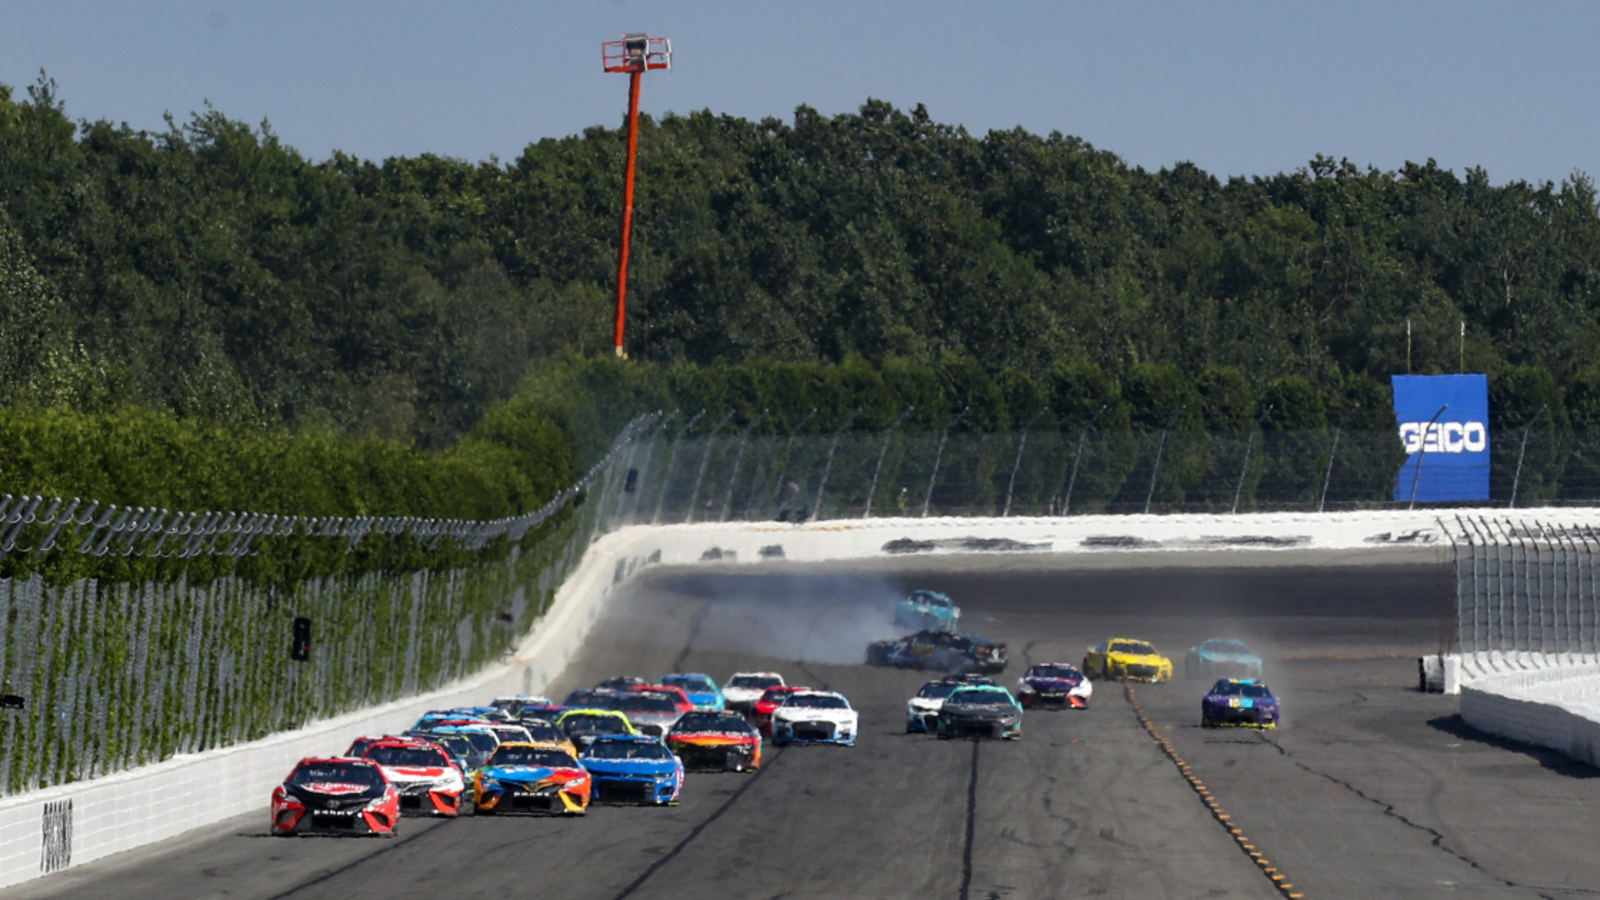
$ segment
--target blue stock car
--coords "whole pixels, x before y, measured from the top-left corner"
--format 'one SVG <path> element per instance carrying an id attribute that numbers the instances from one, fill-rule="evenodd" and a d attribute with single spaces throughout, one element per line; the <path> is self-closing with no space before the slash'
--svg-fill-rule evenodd
<path id="1" fill-rule="evenodd" d="M 956 630 L 960 615 L 960 610 L 947 595 L 929 590 L 916 590 L 897 604 L 893 622 L 897 626 L 913 629 L 930 629 L 951 632 Z"/>
<path id="2" fill-rule="evenodd" d="M 676 805 L 682 789 L 684 770 L 681 760 L 657 738 L 647 736 L 609 735 L 597 739 L 582 753 L 580 761 L 592 779 L 593 801 L 597 803 L 655 805 Z"/>
<path id="3" fill-rule="evenodd" d="M 1264 683 L 1250 679 L 1222 678 L 1215 683 L 1202 701 L 1202 727 L 1222 727 L 1229 726 L 1274 729 L 1278 726 L 1281 715 L 1279 700 Z"/>
<path id="4" fill-rule="evenodd" d="M 715 681 L 710 676 L 700 673 L 676 673 L 664 675 L 659 684 L 682 689 L 697 710 L 706 711 L 722 711 L 726 705 L 725 697 Z"/>

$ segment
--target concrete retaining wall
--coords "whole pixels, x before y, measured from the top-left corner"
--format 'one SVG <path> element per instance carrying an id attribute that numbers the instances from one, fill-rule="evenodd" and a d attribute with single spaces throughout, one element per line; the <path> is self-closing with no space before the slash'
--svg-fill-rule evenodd
<path id="1" fill-rule="evenodd" d="M 706 561 L 758 564 L 775 560 L 822 562 L 923 554 L 1128 552 L 1130 567 L 1155 561 L 1138 555 L 1182 550 L 1351 550 L 1435 546 L 1448 555 L 1447 540 L 1431 512 L 1384 512 L 1219 516 L 1099 516 L 1064 519 L 890 519 L 811 523 L 806 525 L 728 524 L 626 528 L 595 541 L 544 617 L 511 656 L 481 673 L 438 691 L 325 721 L 243 745 L 188 756 L 90 781 L 0 799 L 0 887 L 160 840 L 243 813 L 260 811 L 265 830 L 267 796 L 300 757 L 341 751 L 355 735 L 403 730 L 427 709 L 481 702 L 498 693 L 539 693 L 559 675 L 616 588 L 652 564 L 683 565 Z M 1561 510 L 1556 518 L 1581 517 L 1584 511 Z"/>
<path id="2" fill-rule="evenodd" d="M 1556 750 L 1579 761 L 1600 767 L 1600 656 L 1589 654 L 1484 653 L 1467 656 L 1461 659 L 1460 707 L 1463 720 L 1480 731 Z"/>

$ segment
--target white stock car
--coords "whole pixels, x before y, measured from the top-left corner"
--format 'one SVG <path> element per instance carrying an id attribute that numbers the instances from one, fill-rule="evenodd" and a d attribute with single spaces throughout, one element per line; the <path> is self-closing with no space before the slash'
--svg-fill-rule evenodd
<path id="1" fill-rule="evenodd" d="M 723 688 L 726 708 L 748 714 L 768 688 L 785 686 L 786 682 L 781 674 L 774 672 L 738 672 L 729 678 Z"/>
<path id="2" fill-rule="evenodd" d="M 932 733 L 936 719 L 945 699 L 954 691 L 964 686 L 956 681 L 929 681 L 906 703 L 906 733 Z"/>
<path id="3" fill-rule="evenodd" d="M 795 743 L 830 743 L 849 746 L 854 745 L 858 732 L 858 714 L 841 693 L 822 691 L 800 691 L 792 694 L 773 712 L 771 730 L 773 742 L 780 746 Z"/>

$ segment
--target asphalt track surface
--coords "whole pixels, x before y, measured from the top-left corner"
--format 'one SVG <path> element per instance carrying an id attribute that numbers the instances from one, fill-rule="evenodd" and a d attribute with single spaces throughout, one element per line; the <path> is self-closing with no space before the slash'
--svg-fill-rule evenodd
<path id="1" fill-rule="evenodd" d="M 450 821 L 407 819 L 395 840 L 268 837 L 266 808 L 209 829 L 0 892 L 5 898 L 574 898 L 829 897 L 1006 898 L 1019 897 L 1283 897 L 1140 725 L 1121 686 L 1102 681 L 1087 712 L 1028 712 L 1021 742 L 947 742 L 903 733 L 903 703 L 929 675 L 860 666 L 865 641 L 888 633 L 887 605 L 913 587 L 945 589 L 964 607 L 966 627 L 1010 643 L 1009 683 L 1029 661 L 1080 660 L 1085 646 L 1114 635 L 1150 639 L 1180 663 L 1183 649 L 1209 636 L 1240 635 L 1267 657 L 1269 680 L 1285 702 L 1285 725 L 1273 733 L 1198 728 L 1198 683 L 1134 687 L 1137 700 L 1257 851 L 1305 897 L 1560 897 L 1600 895 L 1599 772 L 1550 753 L 1481 736 L 1460 724 L 1455 699 L 1416 692 L 1415 655 L 1437 650 L 1447 579 L 1425 554 L 1400 565 L 1373 566 L 1371 557 L 1291 557 L 1281 554 L 1141 558 L 981 557 L 895 560 L 854 568 L 786 566 L 758 571 L 721 566 L 658 571 L 636 583 L 609 611 L 559 685 L 564 690 L 613 675 L 776 668 L 795 681 L 846 692 L 863 716 L 858 746 L 771 748 L 759 775 L 692 774 L 675 809 L 597 807 L 584 819 L 485 818 Z"/>

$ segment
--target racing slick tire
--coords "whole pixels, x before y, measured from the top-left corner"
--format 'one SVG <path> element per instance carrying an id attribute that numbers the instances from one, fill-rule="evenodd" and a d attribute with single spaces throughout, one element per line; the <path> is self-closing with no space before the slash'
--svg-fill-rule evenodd
<path id="1" fill-rule="evenodd" d="M 476 815 L 476 803 L 463 797 L 459 802 L 458 807 L 458 817 L 471 817 Z"/>
<path id="2" fill-rule="evenodd" d="M 888 665 L 887 649 L 877 644 L 872 644 L 867 648 L 866 657 L 866 664 L 880 667 Z"/>

